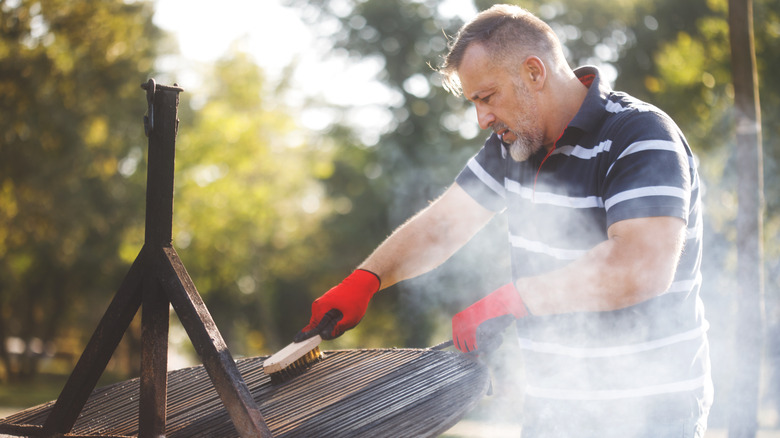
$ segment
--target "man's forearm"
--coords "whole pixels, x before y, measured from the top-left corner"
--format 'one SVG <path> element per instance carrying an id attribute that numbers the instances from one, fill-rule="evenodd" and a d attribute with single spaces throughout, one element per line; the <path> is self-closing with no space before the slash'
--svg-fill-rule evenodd
<path id="1" fill-rule="evenodd" d="M 401 226 L 378 247 L 359 267 L 377 274 L 381 279 L 383 289 L 403 280 L 423 274 L 435 268 L 448 259 L 462 244 L 456 241 L 447 239 L 443 227 L 430 227 L 424 211 Z"/>
<path id="2" fill-rule="evenodd" d="M 494 213 L 483 208 L 455 183 L 441 197 L 401 226 L 378 247 L 359 267 L 377 274 L 381 279 L 383 289 L 400 281 L 418 276 L 435 268 L 445 261 L 467 242 L 493 217 Z"/>
<path id="3" fill-rule="evenodd" d="M 564 267 L 538 276 L 522 278 L 515 283 L 532 314 L 539 315 L 588 311 L 609 311 L 634 305 L 659 295 L 667 290 L 672 281 L 684 240 L 685 226 L 681 219 L 669 217 L 659 218 L 645 218 L 626 221 L 610 232 L 610 238 L 591 249 L 586 255 Z"/>

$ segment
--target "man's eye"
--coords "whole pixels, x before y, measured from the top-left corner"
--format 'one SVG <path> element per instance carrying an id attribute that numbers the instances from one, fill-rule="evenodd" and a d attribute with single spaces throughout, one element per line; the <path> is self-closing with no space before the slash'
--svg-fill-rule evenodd
<path id="1" fill-rule="evenodd" d="M 493 95 L 488 95 L 486 96 L 481 99 L 483 103 L 489 103 L 489 101 L 492 96 Z"/>

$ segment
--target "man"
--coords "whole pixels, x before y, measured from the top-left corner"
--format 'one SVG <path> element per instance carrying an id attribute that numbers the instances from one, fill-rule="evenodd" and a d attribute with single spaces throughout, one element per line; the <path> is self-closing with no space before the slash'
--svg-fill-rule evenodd
<path id="1" fill-rule="evenodd" d="M 522 8 L 497 4 L 461 28 L 441 69 L 447 88 L 475 103 L 480 126 L 494 132 L 441 197 L 400 227 L 346 279 L 313 303 L 310 323 L 295 337 L 299 340 L 318 334 L 330 340 L 359 323 L 374 292 L 431 270 L 452 255 L 497 213 L 507 213 L 514 280 L 452 317 L 453 337 L 458 350 L 482 352 L 491 344 L 491 332 L 516 320 L 520 347 L 523 352 L 527 383 L 522 426 L 524 437 L 695 437 L 703 435 L 712 398 L 706 322 L 699 294 L 702 226 L 698 176 L 688 143 L 673 121 L 657 108 L 610 89 L 593 66 L 570 70 L 560 44 L 550 27 Z"/>

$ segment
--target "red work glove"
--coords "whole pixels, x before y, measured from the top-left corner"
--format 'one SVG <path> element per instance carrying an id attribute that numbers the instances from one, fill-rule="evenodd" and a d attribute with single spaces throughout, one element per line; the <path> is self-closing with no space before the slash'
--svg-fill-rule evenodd
<path id="1" fill-rule="evenodd" d="M 456 315 L 452 319 L 453 340 L 455 347 L 464 352 L 475 351 L 481 347 L 477 343 L 478 337 L 482 343 L 487 343 L 490 336 L 499 332 L 512 322 L 513 318 L 521 318 L 530 314 L 512 282 L 499 288 Z M 486 350 L 487 345 L 482 345 L 482 351 Z M 483 333 L 486 331 L 494 333 Z M 479 330 L 480 336 L 477 336 Z"/>
<path id="2" fill-rule="evenodd" d="M 373 295 L 379 290 L 381 282 L 377 275 L 369 271 L 357 269 L 338 285 L 334 287 L 313 302 L 310 323 L 293 338 L 296 343 L 319 334 L 324 339 L 334 339 L 357 325 L 365 314 L 368 304 Z"/>

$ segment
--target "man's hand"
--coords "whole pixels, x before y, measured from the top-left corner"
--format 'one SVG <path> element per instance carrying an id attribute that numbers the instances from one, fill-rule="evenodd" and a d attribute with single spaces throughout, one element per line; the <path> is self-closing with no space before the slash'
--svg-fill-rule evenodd
<path id="1" fill-rule="evenodd" d="M 368 304 L 373 295 L 380 289 L 380 279 L 376 274 L 358 268 L 338 285 L 332 288 L 322 296 L 313 302 L 310 323 L 293 338 L 296 343 L 319 334 L 324 339 L 334 339 L 357 325 L 365 314 Z"/>
<path id="2" fill-rule="evenodd" d="M 464 352 L 497 348 L 500 342 L 489 342 L 491 338 L 508 326 L 516 318 L 522 318 L 529 314 L 527 309 L 514 285 L 510 283 L 501 287 L 454 316 L 452 320 L 453 341 L 456 348 Z"/>

